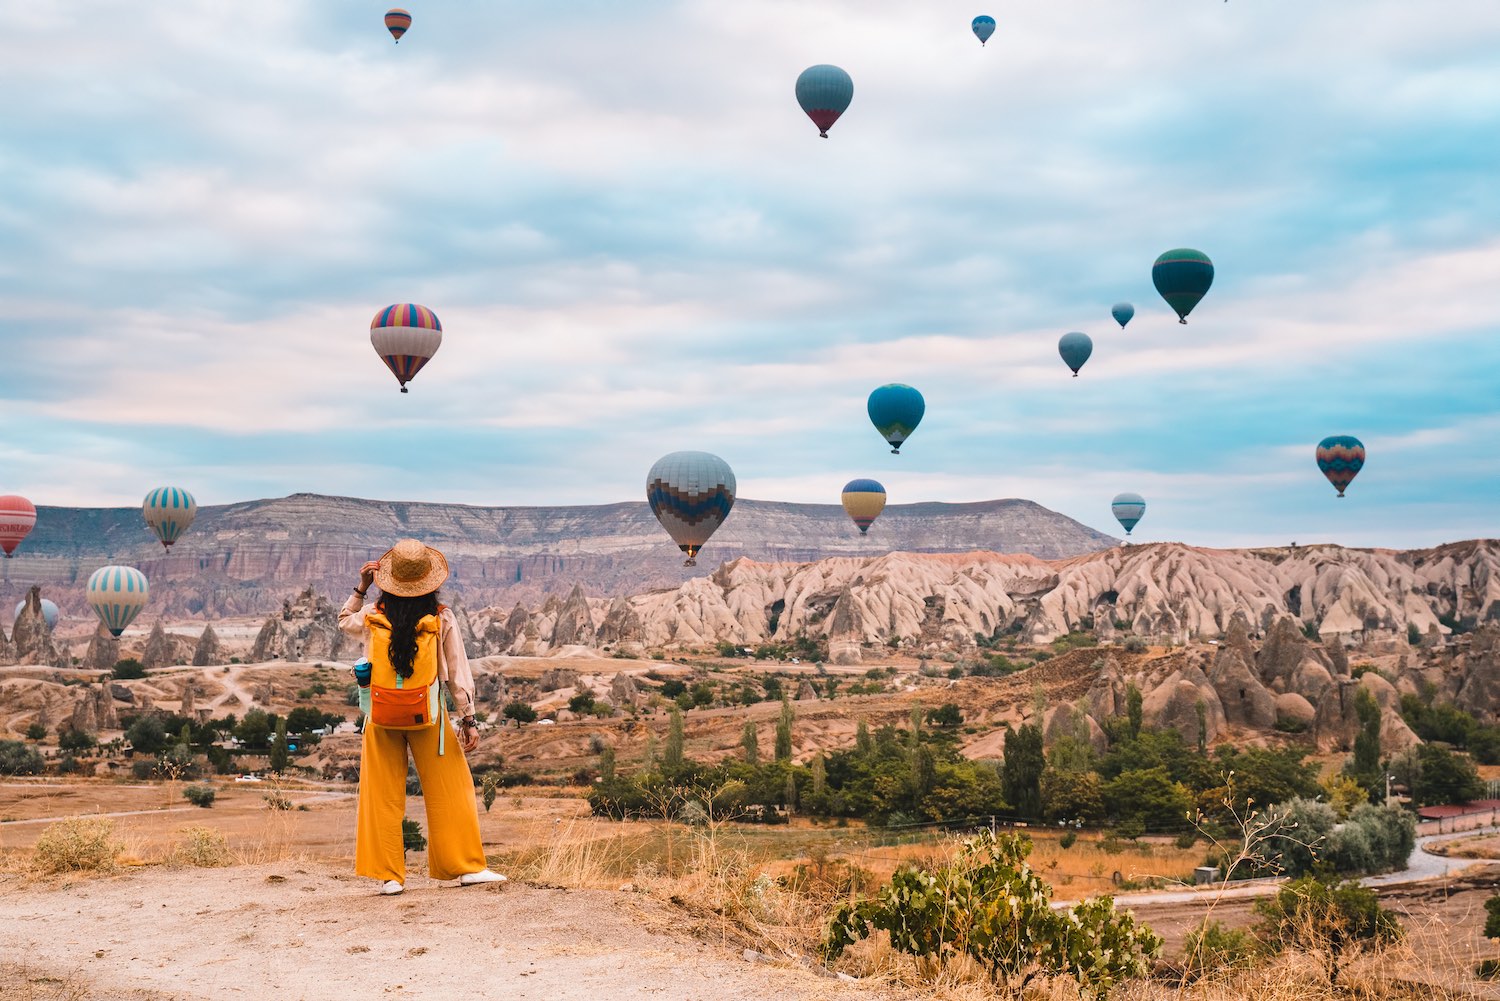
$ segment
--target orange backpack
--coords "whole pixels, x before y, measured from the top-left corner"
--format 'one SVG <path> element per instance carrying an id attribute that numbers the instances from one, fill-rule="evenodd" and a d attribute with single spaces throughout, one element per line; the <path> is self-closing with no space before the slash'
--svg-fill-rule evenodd
<path id="1" fill-rule="evenodd" d="M 397 673 L 390 658 L 391 624 L 383 613 L 372 610 L 365 619 L 369 635 L 367 654 L 371 667 L 369 723 L 388 729 L 409 730 L 423 729 L 441 722 L 444 708 L 440 666 L 441 622 L 438 615 L 428 615 L 419 620 L 416 627 L 417 648 L 411 676 L 404 679 Z"/>

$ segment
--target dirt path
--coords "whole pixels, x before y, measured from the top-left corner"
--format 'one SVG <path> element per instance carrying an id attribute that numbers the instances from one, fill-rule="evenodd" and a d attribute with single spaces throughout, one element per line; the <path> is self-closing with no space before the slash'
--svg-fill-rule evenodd
<path id="1" fill-rule="evenodd" d="M 405 895 L 386 899 L 373 893 L 374 884 L 328 866 L 303 862 L 216 869 L 153 868 L 61 886 L 30 885 L 22 876 L 0 876 L 0 927 L 6 928 L 8 963 L 23 963 L 28 981 L 78 985 L 80 997 L 168 996 L 183 999 L 341 999 L 379 995 L 459 1001 L 499 997 L 559 1001 L 694 999 L 701 1001 L 796 1001 L 847 998 L 869 1001 L 889 996 L 864 984 L 857 988 L 802 971 L 746 962 L 736 950 L 691 938 L 685 913 L 640 894 L 542 889 L 523 886 L 460 888 L 412 877 Z"/>

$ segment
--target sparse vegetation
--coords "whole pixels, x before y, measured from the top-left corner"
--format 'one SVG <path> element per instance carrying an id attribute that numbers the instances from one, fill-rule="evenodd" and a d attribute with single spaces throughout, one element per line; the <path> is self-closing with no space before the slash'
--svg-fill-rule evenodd
<path id="1" fill-rule="evenodd" d="M 183 791 L 184 797 L 195 806 L 206 809 L 211 808 L 216 798 L 216 791 L 212 786 L 204 785 L 189 785 Z"/>
<path id="2" fill-rule="evenodd" d="M 32 868 L 44 874 L 58 874 L 74 872 L 106 873 L 114 870 L 121 846 L 114 836 L 114 824 L 110 819 L 94 817 L 71 817 L 52 823 L 36 840 L 32 853 Z"/>
<path id="3" fill-rule="evenodd" d="M 137 659 L 129 658 L 116 661 L 111 672 L 111 677 L 117 680 L 133 680 L 142 679 L 147 676 L 144 666 Z"/>
<path id="4" fill-rule="evenodd" d="M 0 774 L 12 776 L 41 774 L 46 763 L 38 750 L 20 741 L 10 740 L 0 740 Z"/>
<path id="5" fill-rule="evenodd" d="M 171 857 L 175 863 L 201 868 L 211 868 L 229 866 L 233 861 L 225 835 L 216 829 L 204 826 L 193 826 L 183 830 L 181 839 L 174 846 Z"/>
<path id="6" fill-rule="evenodd" d="M 419 822 L 409 817 L 404 817 L 401 823 L 403 846 L 404 851 L 422 851 L 426 849 L 427 842 Z"/>
<path id="7" fill-rule="evenodd" d="M 1329 986 L 1334 986 L 1347 959 L 1363 951 L 1398 940 L 1401 935 L 1400 925 L 1390 912 L 1380 907 L 1375 892 L 1352 881 L 1335 881 L 1326 877 L 1309 875 L 1299 878 L 1282 887 L 1274 897 L 1257 901 L 1254 910 L 1262 918 L 1257 932 L 1268 948 L 1277 951 L 1296 949 L 1322 955 Z"/>

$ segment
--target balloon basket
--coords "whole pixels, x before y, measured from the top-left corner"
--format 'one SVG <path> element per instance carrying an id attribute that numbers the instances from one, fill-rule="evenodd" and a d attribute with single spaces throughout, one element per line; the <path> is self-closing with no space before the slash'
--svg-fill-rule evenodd
<path id="1" fill-rule="evenodd" d="M 403 385 L 400 389 L 400 393 L 404 394 L 408 393 L 408 388 Z"/>
<path id="2" fill-rule="evenodd" d="M 697 567 L 697 562 L 695 558 L 689 557 L 683 564 L 684 567 Z"/>

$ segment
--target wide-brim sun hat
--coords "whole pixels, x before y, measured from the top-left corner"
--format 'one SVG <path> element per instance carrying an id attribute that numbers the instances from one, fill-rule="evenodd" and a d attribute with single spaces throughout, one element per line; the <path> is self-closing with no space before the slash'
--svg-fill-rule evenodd
<path id="1" fill-rule="evenodd" d="M 374 575 L 374 581 L 383 593 L 403 597 L 415 597 L 436 591 L 450 575 L 447 560 L 441 552 L 415 539 L 402 539 L 379 559 L 379 567 Z"/>

